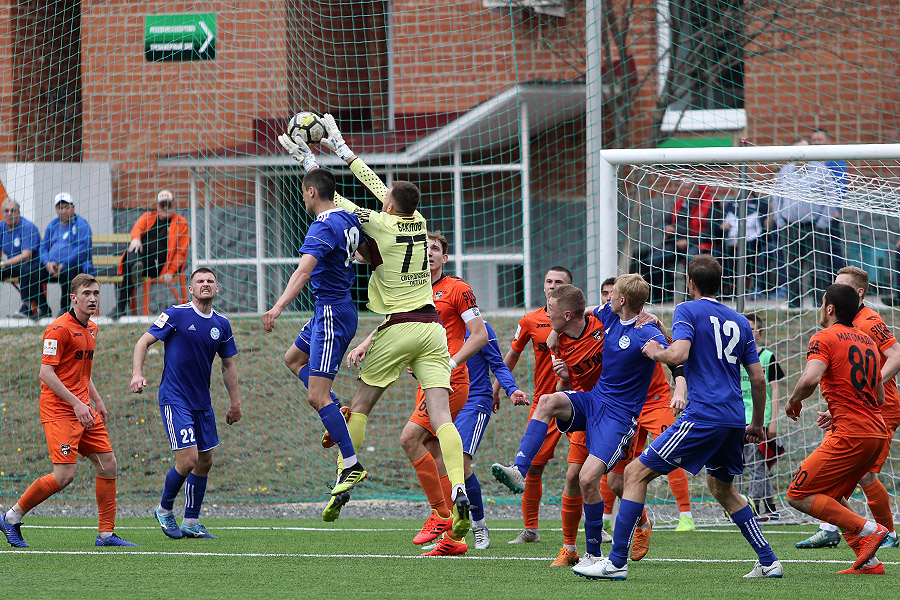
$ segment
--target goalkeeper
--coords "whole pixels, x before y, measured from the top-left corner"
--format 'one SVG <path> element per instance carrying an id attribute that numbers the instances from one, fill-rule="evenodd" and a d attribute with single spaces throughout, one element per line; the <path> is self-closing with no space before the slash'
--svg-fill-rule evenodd
<path id="1" fill-rule="evenodd" d="M 351 404 L 351 414 L 348 424 L 354 447 L 359 448 L 364 443 L 367 417 L 385 390 L 396 382 L 406 365 L 412 369 L 424 393 L 431 425 L 439 442 L 452 488 L 453 535 L 460 540 L 470 527 L 469 501 L 465 493 L 462 440 L 452 421 L 449 404 L 450 374 L 455 365 L 449 355 L 445 331 L 434 305 L 427 251 L 427 223 L 417 209 L 421 196 L 418 188 L 408 181 L 396 181 L 389 190 L 377 175 L 350 150 L 330 114 L 323 117 L 327 134 L 320 142 L 345 162 L 354 174 L 383 204 L 380 212 L 359 207 L 335 193 L 335 205 L 356 214 L 371 245 L 373 272 L 368 285 L 368 308 L 375 313 L 385 315 L 385 319 L 372 335 Z M 358 464 L 342 469 L 332 493 L 332 503 L 346 503 L 346 492 L 366 477 L 366 471 Z M 307 145 L 284 134 L 278 139 L 291 156 L 308 171 L 318 167 L 314 156 Z"/>

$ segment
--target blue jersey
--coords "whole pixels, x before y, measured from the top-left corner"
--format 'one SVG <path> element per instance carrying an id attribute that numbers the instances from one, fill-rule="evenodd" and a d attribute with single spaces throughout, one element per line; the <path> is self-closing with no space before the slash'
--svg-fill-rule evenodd
<path id="1" fill-rule="evenodd" d="M 665 347 L 669 345 L 662 332 L 656 324 L 648 324 L 635 329 L 636 317 L 624 322 L 615 314 L 608 303 L 595 309 L 594 314 L 604 324 L 603 371 L 593 390 L 596 399 L 615 409 L 611 414 L 620 416 L 627 422 L 639 416 L 647 397 L 656 362 L 643 355 L 643 349 L 649 340 L 655 340 Z"/>
<path id="2" fill-rule="evenodd" d="M 210 384 L 212 365 L 216 354 L 225 359 L 238 353 L 228 318 L 214 311 L 207 315 L 197 310 L 191 302 L 170 307 L 155 320 L 148 332 L 165 343 L 164 367 L 159 389 L 159 405 L 174 404 L 193 410 L 203 410 L 211 407 Z"/>
<path id="3" fill-rule="evenodd" d="M 492 387 L 489 370 L 493 372 L 508 396 L 519 389 L 511 372 L 504 362 L 501 354 L 496 335 L 490 324 L 485 321 L 488 337 L 488 343 L 477 353 L 466 361 L 469 374 L 469 397 L 482 396 L 492 397 Z M 470 336 L 467 330 L 466 339 Z"/>
<path id="4" fill-rule="evenodd" d="M 713 299 L 702 299 L 683 303 L 676 307 L 673 320 L 673 340 L 685 339 L 691 341 L 690 353 L 684 364 L 684 374 L 687 384 L 687 406 L 682 418 L 687 421 L 728 427 L 744 427 L 746 423 L 740 381 L 740 367 L 760 362 L 748 319 Z"/>
<path id="5" fill-rule="evenodd" d="M 353 264 L 355 252 L 361 241 L 361 225 L 357 215 L 337 208 L 320 213 L 311 224 L 299 252 L 317 257 L 318 262 L 311 274 L 310 283 L 317 303 L 333 304 L 351 301 L 350 290 L 355 280 L 355 270 Z"/>
<path id="6" fill-rule="evenodd" d="M 37 263 L 39 256 L 41 237 L 38 228 L 30 221 L 21 216 L 17 225 L 10 231 L 5 223 L 0 223 L 0 249 L 9 259 L 19 255 L 25 250 L 32 250 L 32 255 L 31 262 Z"/>

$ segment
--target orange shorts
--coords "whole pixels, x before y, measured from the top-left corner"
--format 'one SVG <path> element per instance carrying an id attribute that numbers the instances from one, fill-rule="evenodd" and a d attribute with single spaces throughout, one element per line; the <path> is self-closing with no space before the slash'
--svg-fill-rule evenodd
<path id="1" fill-rule="evenodd" d="M 418 388 L 416 398 L 416 407 L 409 421 L 418 424 L 434 435 L 436 434 L 431 425 L 423 390 Z M 451 419 L 455 419 L 458 414 L 465 404 L 468 398 L 469 390 L 469 383 L 463 384 L 454 384 L 449 399 Z"/>
<path id="2" fill-rule="evenodd" d="M 891 450 L 891 442 L 897 429 L 900 424 L 900 419 L 887 420 L 886 418 L 885 422 L 891 437 L 887 441 L 874 466 L 872 467 L 871 472 L 878 473 L 880 472 Z"/>
<path id="3" fill-rule="evenodd" d="M 674 421 L 674 412 L 670 406 L 660 405 L 644 410 L 637 421 L 638 425 L 636 432 L 628 446 L 624 451 L 621 459 L 616 463 L 611 472 L 622 474 L 626 466 L 642 453 L 649 433 L 654 439 L 665 431 Z"/>
<path id="4" fill-rule="evenodd" d="M 112 452 L 109 436 L 104 424 L 98 418 L 93 427 L 89 429 L 84 428 L 78 421 L 67 420 L 51 421 L 41 423 L 44 429 L 49 455 L 53 464 L 73 464 L 77 462 L 77 454 L 87 456 L 93 453 L 107 453 Z"/>
<path id="5" fill-rule="evenodd" d="M 823 494 L 836 499 L 850 496 L 861 478 L 870 471 L 882 452 L 885 444 L 889 444 L 889 440 L 874 438 L 848 438 L 828 433 L 818 447 L 803 461 L 794 476 L 787 494 L 789 498 L 799 499 L 818 494 Z"/>
<path id="6" fill-rule="evenodd" d="M 589 454 L 586 445 L 586 434 L 582 431 L 574 431 L 566 434 L 569 440 L 570 444 L 567 458 L 567 462 L 571 464 L 584 464 Z"/>

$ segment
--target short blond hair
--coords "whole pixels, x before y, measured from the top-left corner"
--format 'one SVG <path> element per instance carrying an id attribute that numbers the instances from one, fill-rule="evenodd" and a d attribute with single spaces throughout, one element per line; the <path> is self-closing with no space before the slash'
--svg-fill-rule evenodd
<path id="1" fill-rule="evenodd" d="M 92 275 L 85 273 L 80 273 L 73 278 L 70 285 L 70 295 L 77 295 L 80 290 L 94 284 L 99 284 L 98 280 Z"/>
<path id="2" fill-rule="evenodd" d="M 845 274 L 851 277 L 854 283 L 854 287 L 863 289 L 864 296 L 868 292 L 869 284 L 869 277 L 867 271 L 861 268 L 853 266 L 846 266 L 838 270 L 837 275 Z"/>
<path id="3" fill-rule="evenodd" d="M 626 304 L 631 311 L 640 312 L 648 300 L 650 291 L 649 285 L 639 274 L 628 274 L 617 277 L 614 284 L 620 294 L 626 299 Z"/>
<path id="4" fill-rule="evenodd" d="M 571 311 L 574 315 L 579 316 L 584 314 L 586 306 L 586 297 L 581 289 L 571 284 L 564 284 L 554 289 L 550 292 L 549 297 L 556 299 L 559 309 Z"/>

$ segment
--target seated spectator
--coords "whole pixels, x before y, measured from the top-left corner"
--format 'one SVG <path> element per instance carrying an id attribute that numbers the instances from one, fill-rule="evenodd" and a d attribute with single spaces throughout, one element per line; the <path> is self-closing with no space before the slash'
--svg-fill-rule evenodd
<path id="1" fill-rule="evenodd" d="M 779 280 L 780 263 L 776 260 L 778 249 L 773 239 L 774 235 L 766 229 L 769 218 L 769 198 L 752 195 L 746 199 L 746 263 L 744 272 L 748 283 L 746 293 L 759 295 L 774 293 L 781 282 Z M 739 209 L 737 199 L 725 204 L 717 235 L 724 240 L 720 250 L 723 267 L 723 295 L 730 295 L 736 292 L 737 283 L 736 278 L 738 257 Z"/>
<path id="2" fill-rule="evenodd" d="M 8 197 L 2 204 L 2 215 L 4 224 L 0 226 L 0 249 L 5 256 L 4 260 L 0 261 L 0 279 L 18 278 L 19 291 L 22 303 L 18 312 L 9 316 L 12 318 L 26 318 L 39 319 L 49 315 L 50 311 L 41 283 L 41 264 L 39 256 L 41 239 L 39 230 L 34 224 L 20 215 L 20 205 Z"/>
<path id="3" fill-rule="evenodd" d="M 69 295 L 70 283 L 79 273 L 95 274 L 91 257 L 92 247 L 92 233 L 89 224 L 83 217 L 76 215 L 74 201 L 68 192 L 61 192 L 54 197 L 54 207 L 59 217 L 49 223 L 45 231 L 40 248 L 40 259 L 45 271 L 42 275 L 42 282 L 55 281 L 60 284 L 60 316 L 68 310 L 70 301 Z"/>
<path id="4" fill-rule="evenodd" d="M 131 241 L 120 262 L 118 273 L 124 277 L 118 288 L 117 307 L 109 314 L 110 318 L 117 319 L 127 314 L 129 305 L 136 283 L 141 276 L 146 276 L 154 279 L 161 278 L 170 285 L 177 274 L 183 271 L 190 242 L 189 226 L 187 220 L 174 212 L 174 196 L 170 190 L 161 190 L 157 196 L 156 209 L 143 213 L 138 219 L 131 231 Z"/>
<path id="5" fill-rule="evenodd" d="M 690 185 L 679 190 L 673 210 L 665 227 L 665 237 L 661 248 L 651 249 L 647 260 L 638 265 L 641 274 L 651 287 L 651 301 L 655 302 L 671 300 L 674 290 L 674 272 L 679 260 L 685 261 L 690 257 L 703 253 L 711 253 L 713 245 L 713 223 L 712 214 L 716 199 L 707 185 Z M 687 187 L 687 193 L 682 192 Z"/>

